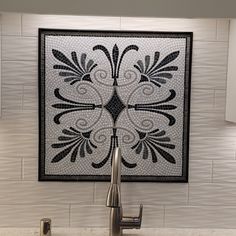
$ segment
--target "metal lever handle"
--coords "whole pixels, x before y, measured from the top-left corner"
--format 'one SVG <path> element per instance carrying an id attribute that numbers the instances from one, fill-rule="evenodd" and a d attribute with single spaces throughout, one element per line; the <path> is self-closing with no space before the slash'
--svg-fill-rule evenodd
<path id="1" fill-rule="evenodd" d="M 120 226 L 124 229 L 140 229 L 141 227 L 143 211 L 143 206 L 141 203 L 139 211 L 139 216 L 137 217 L 123 217 L 121 221 Z"/>

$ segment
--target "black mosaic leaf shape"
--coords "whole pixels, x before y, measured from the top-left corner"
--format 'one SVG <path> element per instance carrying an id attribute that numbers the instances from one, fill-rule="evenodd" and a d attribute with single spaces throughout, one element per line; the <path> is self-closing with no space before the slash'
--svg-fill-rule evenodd
<path id="1" fill-rule="evenodd" d="M 133 66 L 141 73 L 141 77 L 139 83 L 149 81 L 156 85 L 156 86 L 161 87 L 161 84 L 165 84 L 167 80 L 172 79 L 173 75 L 171 72 L 179 70 L 177 66 L 165 66 L 175 60 L 179 55 L 180 51 L 176 51 L 171 53 L 168 55 L 159 63 L 158 62 L 160 55 L 160 54 L 157 50 L 154 55 L 154 57 L 152 65 L 150 65 L 150 56 L 148 55 L 145 56 L 144 63 L 140 60 L 138 60 L 136 65 Z"/>
<path id="2" fill-rule="evenodd" d="M 58 137 L 58 141 L 61 141 L 58 143 L 52 144 L 51 147 L 54 148 L 65 148 L 60 152 L 52 159 L 51 163 L 56 163 L 60 161 L 65 158 L 65 157 L 71 153 L 70 158 L 71 156 L 70 162 L 75 162 L 78 155 L 80 156 L 78 157 L 84 158 L 86 153 L 91 154 L 93 153 L 93 149 L 97 148 L 97 146 L 92 143 L 90 139 L 91 131 L 86 132 L 82 133 L 72 127 L 68 128 L 70 129 L 63 129 L 62 132 L 64 135 Z"/>
<path id="3" fill-rule="evenodd" d="M 54 121 L 56 124 L 60 124 L 60 118 L 65 114 L 77 111 L 90 110 L 94 110 L 97 108 L 102 108 L 102 105 L 98 105 L 91 103 L 83 103 L 74 101 L 66 98 L 61 95 L 59 91 L 59 87 L 54 90 L 54 95 L 60 100 L 64 102 L 62 103 L 58 103 L 51 106 L 58 109 L 63 109 L 64 111 L 58 114 L 54 117 Z"/>
<path id="4" fill-rule="evenodd" d="M 115 128 L 113 128 L 113 134 L 110 138 L 110 143 L 109 150 L 107 154 L 103 160 L 98 163 L 92 162 L 92 167 L 96 169 L 102 168 L 108 161 L 110 159 L 112 165 L 112 156 L 114 152 L 115 148 L 119 146 L 118 141 L 118 136 L 116 135 L 117 129 Z M 123 165 L 127 167 L 128 168 L 134 168 L 138 165 L 135 163 L 131 163 L 127 162 L 123 156 L 122 156 L 121 160 Z"/>
<path id="5" fill-rule="evenodd" d="M 141 104 L 130 105 L 129 103 L 128 108 L 129 109 L 134 109 L 137 111 L 142 111 L 146 112 L 146 111 L 155 113 L 160 114 L 166 117 L 169 121 L 169 126 L 170 126 L 174 125 L 176 121 L 175 117 L 164 111 L 167 110 L 173 110 L 177 108 L 175 105 L 167 104 L 166 103 L 172 100 L 176 97 L 176 93 L 175 90 L 171 89 L 170 91 L 169 89 L 170 95 L 165 99 L 157 102 Z"/>
<path id="6" fill-rule="evenodd" d="M 164 150 L 165 149 L 175 149 L 175 145 L 169 143 L 171 142 L 170 138 L 166 136 L 166 132 L 164 131 L 165 130 L 161 131 L 158 129 L 156 129 L 152 131 L 147 133 L 136 130 L 139 136 L 139 140 L 136 144 L 131 147 L 131 149 L 135 150 L 135 153 L 140 155 L 142 152 L 142 157 L 143 159 L 147 159 L 150 154 L 152 158 L 152 162 L 155 163 L 159 160 L 158 159 L 157 153 L 163 157 L 164 159 L 170 163 L 175 164 L 176 162 L 174 158 L 171 154 Z"/>
<path id="7" fill-rule="evenodd" d="M 112 78 L 114 79 L 113 85 L 115 86 L 119 85 L 117 83 L 117 78 L 119 78 L 119 73 L 121 64 L 125 54 L 129 51 L 132 50 L 138 51 L 138 49 L 139 49 L 137 45 L 130 45 L 125 48 L 121 54 L 121 56 L 118 55 L 120 55 L 118 47 L 116 43 L 113 47 L 111 55 L 108 50 L 105 46 L 101 45 L 97 45 L 93 47 L 93 50 L 99 50 L 103 51 L 108 60 L 110 64 L 112 74 Z"/>
<path id="8" fill-rule="evenodd" d="M 66 57 L 63 53 L 58 50 L 54 49 L 51 50 L 53 54 L 56 59 L 63 63 L 64 64 L 57 64 L 53 66 L 54 69 L 63 70 L 59 72 L 59 76 L 64 77 L 64 81 L 69 83 L 72 85 L 80 81 L 87 81 L 92 82 L 90 75 L 91 71 L 98 65 L 96 64 L 95 64 L 93 60 L 89 60 L 86 64 L 86 59 L 87 55 L 84 53 L 82 53 L 80 58 L 80 62 L 78 61 L 78 57 L 76 52 L 75 51 L 71 52 L 71 55 L 72 61 Z"/>

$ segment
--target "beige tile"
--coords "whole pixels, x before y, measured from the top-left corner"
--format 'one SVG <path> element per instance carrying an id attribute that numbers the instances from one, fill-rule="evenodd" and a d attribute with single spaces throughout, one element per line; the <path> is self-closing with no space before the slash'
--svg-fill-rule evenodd
<path id="1" fill-rule="evenodd" d="M 168 204 L 179 204 L 187 202 L 188 194 L 188 184 L 178 184 L 172 183 L 168 184 L 164 183 L 140 183 L 134 182 L 129 183 L 125 182 L 127 183 L 122 183 L 122 190 L 121 188 L 122 196 L 122 200 L 124 204 L 139 204 L 141 203 L 151 205 L 151 204 L 155 205 Z M 96 182 L 95 191 L 95 204 L 105 204 L 105 201 L 109 183 L 102 183 Z"/>
<path id="2" fill-rule="evenodd" d="M 198 206 L 199 205 L 209 205 L 232 206 L 236 204 L 236 184 L 234 183 L 191 183 L 189 187 L 189 204 L 192 205 Z"/>
<path id="3" fill-rule="evenodd" d="M 191 113 L 197 113 L 208 112 L 212 112 L 214 107 L 214 90 L 198 89 L 192 89 L 191 94 Z"/>
<path id="4" fill-rule="evenodd" d="M 218 161 L 214 161 L 213 164 L 213 182 L 218 183 L 230 182 L 235 183 L 236 181 L 236 160 L 232 161 L 226 160 L 220 160 Z"/>
<path id="5" fill-rule="evenodd" d="M 170 228 L 174 227 L 179 228 L 235 228 L 236 206 L 231 206 L 227 207 L 227 206 L 197 206 L 167 206 L 165 210 L 165 227 L 170 227 Z M 193 235 L 210 235 L 209 234 L 190 234 Z"/>
<path id="6" fill-rule="evenodd" d="M 190 140 L 190 159 L 193 160 L 203 160 L 201 161 L 210 160 L 233 160 L 235 159 L 235 155 L 236 143 L 235 137 L 208 137 L 201 136 L 197 137 L 191 137 Z"/>
<path id="7" fill-rule="evenodd" d="M 108 227 L 109 225 L 109 208 L 107 208 L 104 203 L 104 205 L 84 205 L 86 206 L 73 205 L 72 204 L 70 213 L 71 211 L 70 219 L 71 227 Z"/>
<path id="8" fill-rule="evenodd" d="M 17 85 L 15 84 L 37 85 L 38 79 L 37 65 L 37 61 L 3 61 L 2 64 L 2 83 L 4 84 L 8 84 Z"/>
<path id="9" fill-rule="evenodd" d="M 20 180 L 21 178 L 21 174 L 22 170 L 21 165 L 21 159 L 19 158 L 5 158 L 1 156 L 0 161 L 0 179 L 1 181 L 6 180 Z"/>
<path id="10" fill-rule="evenodd" d="M 215 90 L 214 108 L 214 111 L 217 112 L 222 112 L 220 113 L 225 114 L 226 100 L 226 90 Z"/>
<path id="11" fill-rule="evenodd" d="M 0 137 L 0 144 L 1 142 L 0 149 L 0 156 L 9 157 L 33 157 L 38 155 L 38 143 L 37 139 L 38 139 L 37 135 L 32 134 L 28 134 L 24 135 L 25 134 L 20 135 L 10 134 L 1 134 Z"/>
<path id="12" fill-rule="evenodd" d="M 128 17 L 121 17 L 121 29 L 124 30 L 157 31 L 182 31 L 187 32 L 185 31 L 192 32 L 193 30 L 194 40 L 215 40 L 216 34 L 216 20 L 214 19 L 188 19 L 154 18 L 148 18 Z"/>
<path id="13" fill-rule="evenodd" d="M 192 69 L 192 76 L 191 87 L 194 89 L 225 89 L 226 87 L 227 73 L 227 67 L 225 66 L 193 66 Z"/>
<path id="14" fill-rule="evenodd" d="M 69 225 L 69 205 L 13 205 L 0 205 L 1 210 L 0 219 L 0 227 L 37 227 L 38 229 L 39 225 L 40 219 L 45 218 L 51 218 L 52 220 L 52 227 L 68 227 Z"/>
<path id="15" fill-rule="evenodd" d="M 212 161 L 210 160 L 191 160 L 190 158 L 189 169 L 189 182 L 199 182 L 208 183 L 212 182 Z"/>
<path id="16" fill-rule="evenodd" d="M 226 66 L 227 64 L 228 50 L 228 42 L 202 42 L 198 41 L 193 43 L 193 66 Z"/>
<path id="17" fill-rule="evenodd" d="M 110 209 L 105 206 L 105 205 L 90 205 L 86 206 L 72 205 L 71 208 L 71 227 L 109 227 L 109 213 Z M 164 207 L 156 206 L 144 205 L 143 214 L 143 218 L 142 227 L 163 227 L 164 223 Z M 138 216 L 139 212 L 139 206 L 129 205 L 123 205 L 123 212 L 124 216 Z"/>
<path id="18" fill-rule="evenodd" d="M 72 183 L 56 182 L 47 182 L 25 181 L 14 181 L 8 182 L 4 181 L 0 182 L 0 187 L 1 191 L 0 200 L 1 204 L 25 204 L 29 205 L 40 204 L 92 204 L 93 200 L 93 182 L 76 182 Z"/>
<path id="19" fill-rule="evenodd" d="M 22 172 L 23 170 L 23 180 L 37 180 L 38 178 L 38 157 L 34 157 L 36 158 L 24 158 L 23 161 Z"/>
<path id="20" fill-rule="evenodd" d="M 79 16 L 47 15 L 25 14 L 23 14 L 22 19 L 22 35 L 25 36 L 37 36 L 38 34 L 38 28 L 46 28 L 69 29 L 96 29 L 103 30 L 101 29 L 119 30 L 120 28 L 120 17 L 109 17 L 87 16 Z"/>
<path id="21" fill-rule="evenodd" d="M 235 137 L 236 135 L 236 124 L 225 121 L 224 114 L 222 113 L 212 112 L 210 113 L 191 113 L 190 116 L 190 128 L 191 134 L 192 136 L 207 137 Z"/>
<path id="22" fill-rule="evenodd" d="M 228 41 L 229 37 L 229 26 L 230 20 L 228 19 L 217 19 L 217 40 L 220 41 Z"/>
<path id="23" fill-rule="evenodd" d="M 34 60 L 37 61 L 38 51 L 38 41 L 36 37 L 27 37 L 7 36 L 3 36 L 2 39 L 2 60 L 5 61 L 22 61 L 22 60 L 26 61 L 30 61 Z"/>
<path id="24" fill-rule="evenodd" d="M 34 86 L 30 86 L 24 85 L 23 102 L 23 110 L 34 110 L 38 112 L 38 87 Z"/>
<path id="25" fill-rule="evenodd" d="M 2 87 L 2 107 L 3 111 L 6 110 L 22 110 L 23 94 L 23 86 L 21 85 L 7 85 L 3 84 Z"/>
<path id="26" fill-rule="evenodd" d="M 2 21 L 2 35 L 21 35 L 21 14 L 19 13 L 1 13 Z"/>

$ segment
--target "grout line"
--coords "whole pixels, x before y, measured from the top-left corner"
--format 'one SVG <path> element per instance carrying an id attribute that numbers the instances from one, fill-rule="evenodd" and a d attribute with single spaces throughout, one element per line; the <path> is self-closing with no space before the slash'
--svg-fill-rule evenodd
<path id="1" fill-rule="evenodd" d="M 23 14 L 21 12 L 21 25 L 20 36 L 22 36 L 22 22 Z"/>
<path id="2" fill-rule="evenodd" d="M 21 158 L 21 180 L 24 180 L 24 158 Z"/>
<path id="3" fill-rule="evenodd" d="M 0 34 L 0 119 L 2 116 L 3 111 L 2 108 L 2 91 L 3 93 L 2 88 L 2 20 L 0 23 L 0 31 L 1 29 Z M 0 16 L 2 16 L 1 14 Z"/>
<path id="4" fill-rule="evenodd" d="M 189 192 L 190 186 L 189 182 L 188 184 L 188 188 L 187 195 L 187 205 L 189 205 L 189 194 L 190 190 Z"/>
<path id="5" fill-rule="evenodd" d="M 211 183 L 214 183 L 213 178 L 213 167 L 214 161 L 212 159 L 212 163 L 211 174 Z"/>
<path id="6" fill-rule="evenodd" d="M 69 204 L 69 227 L 71 227 L 71 204 Z"/>
<path id="7" fill-rule="evenodd" d="M 163 209 L 163 226 L 165 229 L 166 225 L 166 218 L 165 220 L 166 214 L 166 207 L 164 204 Z"/>
<path id="8" fill-rule="evenodd" d="M 24 103 L 25 95 L 24 97 L 25 89 L 25 85 L 23 85 L 22 94 L 22 110 L 24 110 Z"/>
<path id="9" fill-rule="evenodd" d="M 92 200 L 94 206 L 95 204 L 95 197 L 96 185 L 94 181 L 93 186 L 93 199 Z"/>
<path id="10" fill-rule="evenodd" d="M 216 89 L 214 89 L 213 98 L 213 108 L 215 111 L 216 103 Z"/>

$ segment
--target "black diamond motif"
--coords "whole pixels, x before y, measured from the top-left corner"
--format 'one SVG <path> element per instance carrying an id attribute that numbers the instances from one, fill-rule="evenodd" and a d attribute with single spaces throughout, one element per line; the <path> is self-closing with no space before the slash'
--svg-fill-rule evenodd
<path id="1" fill-rule="evenodd" d="M 114 89 L 113 94 L 111 98 L 108 103 L 104 106 L 111 115 L 113 119 L 114 124 L 115 124 L 117 119 L 119 115 L 123 110 L 126 106 L 124 105 L 122 101 L 119 97 L 117 93 L 116 89 Z"/>

